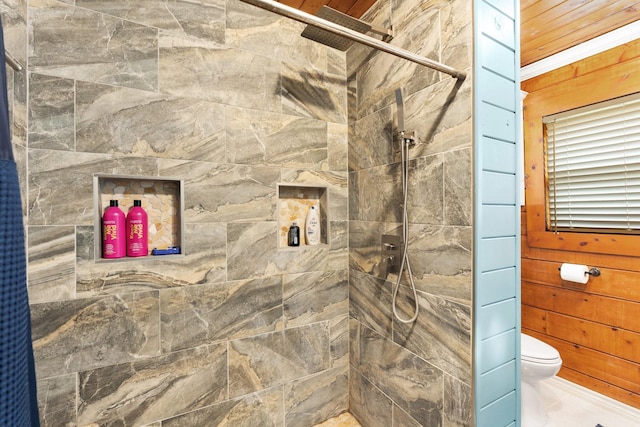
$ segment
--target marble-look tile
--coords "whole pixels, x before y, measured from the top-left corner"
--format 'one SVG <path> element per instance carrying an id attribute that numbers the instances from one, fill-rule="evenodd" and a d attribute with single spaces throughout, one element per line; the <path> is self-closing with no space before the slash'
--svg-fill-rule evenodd
<path id="1" fill-rule="evenodd" d="M 393 422 L 392 426 L 413 427 L 423 427 L 426 425 L 421 424 L 400 408 L 396 404 L 393 407 L 393 413 L 392 418 Z M 433 424 L 434 425 L 440 425 L 438 424 Z M 432 424 L 428 425 L 431 426 Z"/>
<path id="2" fill-rule="evenodd" d="M 356 367 L 360 365 L 360 339 L 361 327 L 360 323 L 357 319 L 350 317 L 349 320 L 349 361 L 351 365 Z"/>
<path id="3" fill-rule="evenodd" d="M 128 295 L 35 304 L 31 306 L 33 346 L 38 377 L 42 379 L 57 375 L 97 368 L 159 354 L 160 348 L 159 325 L 159 305 L 157 292 L 143 292 Z"/>
<path id="4" fill-rule="evenodd" d="M 38 402 L 40 421 L 41 427 L 72 427 L 77 425 L 76 420 L 76 373 L 72 374 L 40 380 L 37 385 Z"/>
<path id="5" fill-rule="evenodd" d="M 165 1 L 160 4 L 155 0 L 125 0 L 117 1 L 85 0 L 76 0 L 76 6 L 93 10 L 152 27 L 160 28 L 165 32 L 177 33 L 178 35 L 187 36 L 203 42 L 225 43 L 225 0 L 201 0 L 197 2 L 185 1 Z"/>
<path id="6" fill-rule="evenodd" d="M 327 256 L 329 249 L 326 245 L 301 247 L 297 250 L 277 250 L 277 238 L 278 232 L 276 222 L 261 222 L 259 223 L 229 223 L 227 240 L 228 274 L 229 280 L 235 280 L 255 278 L 278 274 L 287 274 L 298 273 L 316 270 L 327 270 Z"/>
<path id="7" fill-rule="evenodd" d="M 361 332 L 360 343 L 360 364 L 358 368 L 362 375 L 366 377 L 386 395 L 421 424 L 427 426 L 442 425 L 443 391 L 443 372 L 397 344 L 367 328 L 363 327 Z"/>
<path id="8" fill-rule="evenodd" d="M 28 153 L 29 171 L 29 190 L 28 194 L 29 216 L 29 225 L 91 225 L 94 221 L 93 198 L 93 174 L 117 174 L 151 176 L 157 174 L 157 165 L 155 159 L 141 158 L 114 158 L 106 154 L 75 153 L 57 150 L 38 150 L 30 149 Z"/>
<path id="9" fill-rule="evenodd" d="M 276 167 L 254 166 L 163 160 L 159 162 L 161 174 L 167 176 L 178 176 L 185 180 L 185 200 L 184 213 L 186 222 L 193 223 L 229 222 L 275 220 L 275 215 L 277 183 L 280 179 L 280 169 Z"/>
<path id="10" fill-rule="evenodd" d="M 28 289 L 30 304 L 49 301 L 67 300 L 74 297 L 76 288 L 75 277 L 75 226 L 28 226 L 27 231 L 28 248 L 27 252 L 28 260 Z"/>
<path id="11" fill-rule="evenodd" d="M 333 367 L 344 366 L 348 366 L 350 357 L 349 356 L 349 342 L 350 338 L 349 331 L 349 318 L 346 314 L 344 317 L 335 317 L 330 320 L 330 343 L 331 365 Z"/>
<path id="12" fill-rule="evenodd" d="M 329 368 L 331 363 L 329 351 L 330 335 L 327 321 L 315 324 L 233 341 L 230 342 L 229 359 L 229 391 L 231 399 L 237 397 L 277 385 L 286 383 Z"/>
<path id="13" fill-rule="evenodd" d="M 444 376 L 444 418 L 443 427 L 469 427 L 473 425 L 473 405 L 472 390 L 470 386 L 447 375 Z"/>
<path id="14" fill-rule="evenodd" d="M 227 399 L 227 353 L 225 344 L 218 344 L 131 362 L 79 373 L 79 390 L 78 423 L 84 425 L 91 423 L 102 425 L 141 425 L 160 420 L 207 406 Z"/>
<path id="15" fill-rule="evenodd" d="M 470 305 L 472 289 L 472 253 L 473 231 L 471 227 L 455 227 L 412 224 L 409 228 L 409 256 L 416 286 L 420 290 L 431 294 L 438 295 Z"/>
<path id="16" fill-rule="evenodd" d="M 363 15 L 360 19 L 366 22 L 381 28 L 388 29 L 392 28 L 392 17 L 391 13 L 390 0 L 376 1 Z M 351 76 L 370 59 L 375 55 L 388 55 L 384 53 L 369 47 L 355 42 L 348 50 L 347 59 L 347 68 L 346 70 L 347 76 Z"/>
<path id="17" fill-rule="evenodd" d="M 305 38 L 299 37 L 306 25 L 296 21 L 242 2 L 238 0 L 228 0 L 227 5 L 226 38 L 226 45 L 252 52 L 257 55 L 275 58 L 285 63 L 295 64 L 306 67 L 311 66 L 317 69 L 331 72 L 335 72 L 331 66 L 334 61 L 330 62 L 328 58 L 331 49 Z M 343 58 L 345 53 L 341 53 Z"/>
<path id="18" fill-rule="evenodd" d="M 400 222 L 402 219 L 402 203 L 403 199 L 402 188 L 402 170 L 400 162 L 388 165 L 374 168 L 365 169 L 359 172 L 358 177 L 358 197 L 360 205 L 358 209 L 361 221 L 385 221 Z"/>
<path id="19" fill-rule="evenodd" d="M 346 270 L 338 270 L 336 271 L 320 271 L 283 276 L 283 283 L 282 292 L 284 312 L 285 327 L 294 327 L 331 319 L 340 316 L 348 315 L 348 279 Z"/>
<path id="20" fill-rule="evenodd" d="M 286 384 L 284 388 L 285 406 L 285 426 L 290 427 L 308 427 L 344 412 L 348 409 L 348 377 L 347 366 L 326 371 Z"/>
<path id="21" fill-rule="evenodd" d="M 407 96 L 405 100 L 405 120 L 407 129 L 416 131 L 417 143 L 410 151 L 410 156 L 414 158 L 464 148 L 470 148 L 473 140 L 472 135 L 472 118 L 471 78 L 467 78 L 463 83 L 454 79 L 447 79 Z"/>
<path id="22" fill-rule="evenodd" d="M 409 161 L 409 170 L 407 212 L 410 223 L 431 224 L 442 224 L 444 220 L 444 162 L 444 158 L 442 154 L 418 158 Z M 402 194 L 402 185 L 393 191 Z M 401 222 L 401 215 L 396 221 Z"/>
<path id="23" fill-rule="evenodd" d="M 272 58 L 260 56 L 234 48 L 202 46 L 187 39 L 160 34 L 159 88 L 161 92 L 183 97 L 206 100 L 224 104 L 275 112 L 281 112 L 280 85 L 280 63 Z"/>
<path id="24" fill-rule="evenodd" d="M 448 225 L 461 226 L 471 226 L 473 218 L 473 191 L 472 158 L 471 149 L 465 149 L 463 150 L 447 152 L 444 155 L 444 223 Z"/>
<path id="25" fill-rule="evenodd" d="M 328 158 L 328 167 L 330 171 L 341 171 L 346 172 L 348 169 L 348 125 L 336 123 L 328 123 L 327 128 L 328 138 L 327 136 Z"/>
<path id="26" fill-rule="evenodd" d="M 29 79 L 29 148 L 39 148 L 75 151 L 75 82 L 72 80 L 32 73 Z"/>
<path id="27" fill-rule="evenodd" d="M 78 296 L 82 297 L 129 292 L 136 292 L 186 286 L 194 284 L 223 282 L 226 278 L 226 224 L 186 224 L 183 232 L 185 236 L 185 247 L 181 249 L 185 257 L 157 258 L 144 258 L 139 260 L 115 261 L 94 261 L 94 227 L 77 227 L 77 264 L 76 279 Z"/>
<path id="28" fill-rule="evenodd" d="M 164 290 L 160 292 L 162 349 L 166 352 L 193 347 L 211 342 L 252 336 L 277 330 L 282 318 L 282 286 L 280 277 L 275 276 L 269 278 L 216 284 L 193 286 Z"/>
<path id="29" fill-rule="evenodd" d="M 387 427 L 392 426 L 392 412 L 393 402 L 355 369 L 351 369 L 350 374 L 350 387 L 349 392 L 350 412 L 360 421 L 363 426 L 372 427 Z"/>
<path id="30" fill-rule="evenodd" d="M 381 237 L 386 231 L 384 223 L 380 222 L 351 220 L 349 223 L 349 262 L 350 268 L 364 273 L 372 274 L 378 276 L 383 276 L 380 270 L 381 260 Z"/>
<path id="31" fill-rule="evenodd" d="M 307 67 L 299 67 L 288 64 L 284 64 L 282 68 L 282 81 L 283 113 L 316 119 L 328 122 L 346 124 L 347 94 L 345 76 L 333 75 Z"/>
<path id="32" fill-rule="evenodd" d="M 27 0 L 4 0 L 0 6 L 0 12 L 2 15 L 2 19 L 4 43 L 6 51 L 12 54 L 14 58 L 22 64 L 26 64 L 27 48 L 27 25 L 26 21 L 27 13 Z M 12 71 L 9 66 L 6 68 L 8 73 Z"/>
<path id="33" fill-rule="evenodd" d="M 446 4 L 440 9 L 441 17 L 441 39 L 442 48 L 441 59 L 442 63 L 460 70 L 466 70 L 469 74 L 472 61 L 473 49 L 471 49 L 472 44 L 469 41 L 473 39 L 472 30 L 472 23 L 469 17 L 472 16 L 472 3 L 465 0 L 454 0 Z"/>
<path id="34" fill-rule="evenodd" d="M 327 162 L 327 123 L 319 120 L 265 111 L 258 111 L 241 108 L 227 107 L 226 122 L 227 159 L 230 163 L 279 166 L 289 168 L 315 169 L 320 170 L 322 164 Z"/>
<path id="35" fill-rule="evenodd" d="M 391 338 L 392 330 L 392 315 L 391 303 L 392 293 L 391 282 L 366 274 L 355 271 L 352 271 L 350 277 L 349 306 L 350 316 L 356 319 L 366 326 L 374 330 L 387 338 Z"/>
<path id="36" fill-rule="evenodd" d="M 49 0 L 30 0 L 29 5 L 30 49 L 29 61 L 30 71 L 38 73 L 79 80 L 151 90 L 158 89 L 158 30 L 111 16 Z"/>
<path id="37" fill-rule="evenodd" d="M 326 270 L 339 270 L 348 268 L 349 260 L 348 234 L 349 225 L 348 221 L 330 221 L 330 248 L 327 260 Z"/>
<path id="38" fill-rule="evenodd" d="M 451 302 L 436 296 L 419 292 L 418 297 L 421 314 L 412 325 L 403 324 L 399 322 L 394 322 L 394 341 L 446 373 L 467 383 L 471 382 L 471 310 L 470 306 Z M 408 318 L 413 309 L 413 303 L 399 297 L 397 306 L 401 317 Z"/>
<path id="39" fill-rule="evenodd" d="M 246 427 L 267 426 L 279 427 L 284 426 L 283 393 L 282 387 L 273 387 L 273 388 L 236 399 L 214 404 L 205 408 L 187 413 L 161 422 L 163 427 L 188 427 L 221 426 Z"/>
<path id="40" fill-rule="evenodd" d="M 76 100 L 77 111 L 76 124 L 77 151 L 100 153 L 112 153 L 145 157 L 157 157 L 206 161 L 224 161 L 225 151 L 224 106 L 207 101 L 182 98 L 134 89 L 78 82 Z"/>
<path id="41" fill-rule="evenodd" d="M 397 132 L 396 127 L 392 122 L 392 109 L 388 106 L 361 118 L 353 124 L 353 131 L 349 139 L 349 154 L 348 158 L 349 164 L 349 170 L 354 171 L 390 164 L 396 158 L 395 153 L 399 153 L 400 147 L 397 137 Z"/>

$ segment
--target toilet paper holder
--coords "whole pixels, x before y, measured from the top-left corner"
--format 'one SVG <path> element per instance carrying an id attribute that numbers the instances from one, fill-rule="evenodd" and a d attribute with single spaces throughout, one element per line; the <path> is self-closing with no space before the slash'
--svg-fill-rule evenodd
<path id="1" fill-rule="evenodd" d="M 587 274 L 588 274 L 594 277 L 599 277 L 601 274 L 600 270 L 596 267 L 593 267 L 584 273 Z M 558 271 L 562 270 L 560 269 L 562 268 L 558 268 Z"/>

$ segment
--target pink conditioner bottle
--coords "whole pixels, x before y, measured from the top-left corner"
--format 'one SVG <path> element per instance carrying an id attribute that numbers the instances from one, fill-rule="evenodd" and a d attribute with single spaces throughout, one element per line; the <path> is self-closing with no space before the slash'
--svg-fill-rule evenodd
<path id="1" fill-rule="evenodd" d="M 146 212 L 141 206 L 141 200 L 134 200 L 134 205 L 129 211 L 126 218 L 126 223 L 127 243 L 126 248 L 127 256 L 132 257 L 148 256 L 148 217 Z"/>
<path id="2" fill-rule="evenodd" d="M 125 214 L 118 206 L 118 200 L 110 200 L 110 206 L 106 208 L 103 217 L 103 258 L 120 258 L 126 256 L 125 223 Z"/>

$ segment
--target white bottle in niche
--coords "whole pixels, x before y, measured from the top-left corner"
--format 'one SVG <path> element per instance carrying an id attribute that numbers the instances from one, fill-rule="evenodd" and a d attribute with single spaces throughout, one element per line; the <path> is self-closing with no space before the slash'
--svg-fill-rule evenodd
<path id="1" fill-rule="evenodd" d="M 318 245 L 320 241 L 320 224 L 318 212 L 315 206 L 311 206 L 307 215 L 306 220 L 305 229 L 305 233 L 306 241 L 307 245 Z"/>

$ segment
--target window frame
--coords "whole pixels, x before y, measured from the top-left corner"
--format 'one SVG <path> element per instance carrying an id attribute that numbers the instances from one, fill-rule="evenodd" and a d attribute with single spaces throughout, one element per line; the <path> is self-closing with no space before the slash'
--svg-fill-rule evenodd
<path id="1" fill-rule="evenodd" d="M 611 65 L 580 75 L 579 63 L 573 64 L 532 79 L 538 79 L 533 89 L 523 101 L 523 126 L 525 157 L 525 182 L 527 242 L 530 247 L 581 252 L 636 256 L 640 256 L 640 236 L 634 235 L 582 232 L 552 231 L 546 230 L 547 198 L 545 145 L 543 117 L 634 93 L 640 91 L 640 73 L 637 68 L 637 63 L 616 62 L 612 61 Z M 527 84 L 523 84 L 523 90 L 527 90 Z"/>

